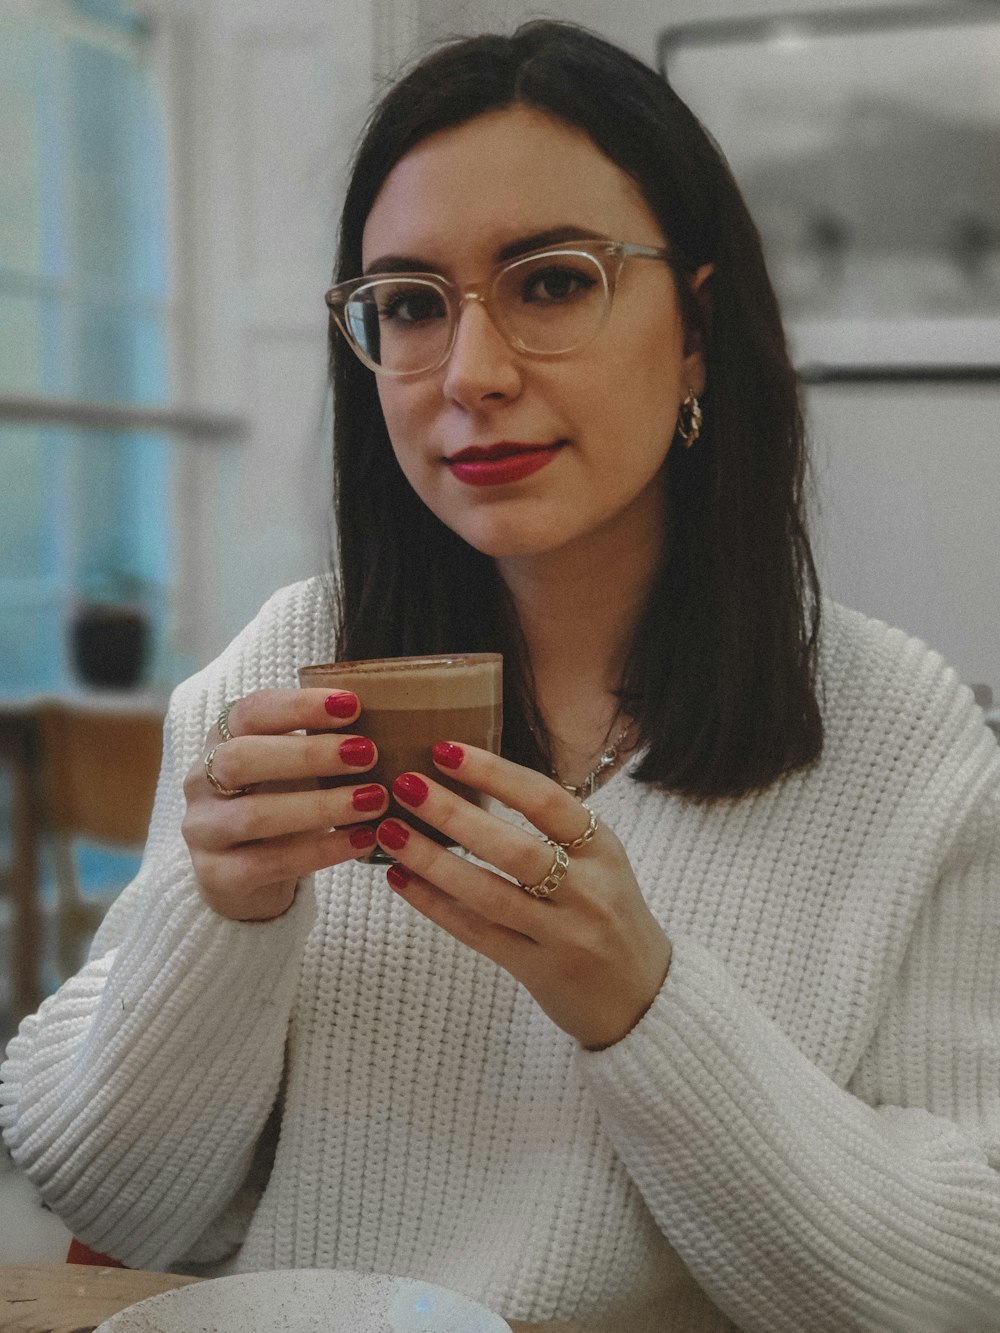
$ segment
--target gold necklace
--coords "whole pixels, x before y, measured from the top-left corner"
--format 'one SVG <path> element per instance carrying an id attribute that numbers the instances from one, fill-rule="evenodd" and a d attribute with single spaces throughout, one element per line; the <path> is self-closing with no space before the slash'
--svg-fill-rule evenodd
<path id="1" fill-rule="evenodd" d="M 593 795 L 602 774 L 617 763 L 620 750 L 627 738 L 631 727 L 631 722 L 627 722 L 613 742 L 608 745 L 605 737 L 605 746 L 596 764 L 580 784 L 572 784 L 564 781 L 554 769 L 551 774 L 563 788 L 579 799 L 586 799 Z"/>

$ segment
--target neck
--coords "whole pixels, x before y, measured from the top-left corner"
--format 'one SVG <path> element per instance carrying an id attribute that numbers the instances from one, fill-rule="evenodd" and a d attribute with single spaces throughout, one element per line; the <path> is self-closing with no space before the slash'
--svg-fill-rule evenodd
<path id="1" fill-rule="evenodd" d="M 539 707 L 551 736 L 556 769 L 568 780 L 575 781 L 590 769 L 603 747 L 609 730 L 617 731 L 618 690 L 634 636 L 662 555 L 663 541 L 663 498 L 657 506 L 642 505 L 635 514 L 618 515 L 615 522 L 555 551 L 541 555 L 498 558 L 497 566 L 514 602 L 530 661 Z"/>

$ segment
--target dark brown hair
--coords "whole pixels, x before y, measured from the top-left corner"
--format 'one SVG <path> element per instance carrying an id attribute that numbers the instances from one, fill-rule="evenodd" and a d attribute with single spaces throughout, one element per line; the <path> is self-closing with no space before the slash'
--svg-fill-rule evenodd
<path id="1" fill-rule="evenodd" d="M 637 182 L 670 245 L 685 317 L 690 328 L 701 318 L 682 275 L 711 263 L 711 320 L 703 333 L 707 374 L 703 432 L 693 448 L 669 451 L 670 538 L 621 682 L 622 706 L 638 722 L 647 752 L 635 776 L 697 799 L 740 796 L 816 759 L 824 736 L 815 690 L 820 591 L 804 522 L 805 448 L 798 389 L 756 229 L 720 151 L 667 82 L 633 57 L 577 25 L 539 20 L 522 26 L 511 36 L 486 35 L 456 40 L 423 59 L 391 89 L 373 114 L 356 155 L 341 221 L 337 281 L 360 274 L 363 227 L 381 186 L 397 161 L 429 135 L 514 103 L 528 104 L 583 130 L 603 153 Z M 528 766 L 549 769 L 547 739 L 533 696 L 531 673 L 513 607 L 493 562 L 450 531 L 419 500 L 394 460 L 372 376 L 332 329 L 339 622 L 338 656 L 349 659 L 430 652 L 490 650 L 505 654 L 506 702 L 504 753 Z"/>

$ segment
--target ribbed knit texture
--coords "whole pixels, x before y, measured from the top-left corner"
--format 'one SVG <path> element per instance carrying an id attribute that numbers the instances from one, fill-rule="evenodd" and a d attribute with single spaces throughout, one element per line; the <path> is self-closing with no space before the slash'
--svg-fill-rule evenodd
<path id="1" fill-rule="evenodd" d="M 630 1036 L 603 1053 L 583 1053 L 508 975 L 419 917 L 385 886 L 384 870 L 353 862 L 302 882 L 293 910 L 269 924 L 229 923 L 202 904 L 179 830 L 183 780 L 224 700 L 261 686 L 294 686 L 297 665 L 330 658 L 332 631 L 319 580 L 280 592 L 222 657 L 175 692 L 168 721 L 163 773 L 143 868 L 104 921 L 85 969 L 23 1023 L 1 1072 L 0 1123 L 15 1158 L 77 1237 L 135 1267 L 229 1270 L 329 1265 L 417 1275 L 467 1292 L 507 1316 L 608 1333 L 806 1333 L 961 1333 L 1000 1328 L 1000 753 L 965 687 L 922 643 L 830 604 L 822 655 L 828 744 L 821 762 L 756 796 L 706 809 L 661 794 L 619 773 L 593 798 L 594 809 L 623 841 L 647 899 L 675 945 L 670 974 L 657 1000 Z"/>

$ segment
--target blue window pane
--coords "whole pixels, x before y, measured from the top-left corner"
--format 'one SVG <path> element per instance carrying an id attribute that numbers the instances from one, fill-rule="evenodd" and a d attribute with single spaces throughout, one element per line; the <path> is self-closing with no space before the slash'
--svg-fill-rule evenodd
<path id="1" fill-rule="evenodd" d="M 170 491 L 171 441 L 159 436 L 6 427 L 0 430 L 0 454 L 6 464 L 6 485 L 0 489 L 0 625 L 0 691 L 21 692 L 72 684 L 66 635 L 69 611 L 79 599 L 140 605 L 150 617 L 154 646 L 161 647 L 172 563 L 166 498 Z"/>
<path id="2" fill-rule="evenodd" d="M 78 437 L 69 474 L 70 502 L 74 517 L 70 585 L 84 595 L 100 600 L 140 603 L 152 611 L 158 610 L 162 587 L 168 580 L 169 556 L 164 508 L 169 476 L 169 444 L 162 438 L 89 432 Z"/>
<path id="3" fill-rule="evenodd" d="M 76 301 L 66 312 L 71 327 L 70 340 L 75 350 L 74 365 L 67 368 L 73 395 L 97 401 L 155 403 L 164 401 L 166 346 L 160 312 L 137 311 L 99 299 Z"/>
<path id="4" fill-rule="evenodd" d="M 130 187 L 127 199 L 132 239 L 130 281 L 137 292 L 164 300 L 168 293 L 169 276 L 167 270 L 168 240 L 166 232 L 167 207 L 163 123 L 164 111 L 157 86 L 144 71 L 134 68 L 130 71 L 129 90 L 133 113 L 129 120 Z"/>
<path id="5" fill-rule="evenodd" d="M 129 569 L 130 517 L 127 512 L 127 470 L 117 438 L 92 432 L 75 452 L 74 465 L 71 475 L 72 501 L 76 519 L 74 537 L 78 578 L 86 578 L 93 596 L 99 591 L 92 586 L 102 574 L 125 577 Z"/>
<path id="6" fill-rule="evenodd" d="M 4 534 L 0 546 L 0 579 L 19 581 L 27 579 L 54 579 L 56 574 L 55 555 L 58 544 L 57 515 L 53 501 L 53 481 L 58 486 L 61 451 L 49 432 L 36 427 L 7 426 L 0 427 L 0 457 L 3 461 L 3 484 L 0 488 L 0 530 Z"/>
<path id="7" fill-rule="evenodd" d="M 0 36 L 0 85 L 6 154 L 0 185 L 0 391 L 140 404 L 164 402 L 169 382 L 165 306 L 168 290 L 163 118 L 160 93 L 147 60 L 147 25 L 121 0 L 61 0 L 59 7 L 25 6 Z M 140 603 L 152 614 L 155 641 L 162 642 L 170 568 L 168 512 L 170 445 L 161 439 L 82 431 L 0 430 L 0 460 L 6 481 L 0 495 L 0 690 L 60 688 L 74 683 L 68 665 L 66 625 L 74 600 L 81 595 Z M 66 25 L 65 8 L 76 8 L 88 24 Z"/>
<path id="8" fill-rule="evenodd" d="M 4 274 L 0 274 L 0 392 L 19 394 L 66 394 L 71 388 L 66 353 L 68 336 L 66 303 L 57 291 L 47 290 L 44 283 L 5 283 Z"/>
<path id="9" fill-rule="evenodd" d="M 43 270 L 42 143 L 43 128 L 39 115 L 39 68 L 51 53 L 38 32 L 6 22 L 0 48 L 0 86 L 3 109 L 3 169 L 0 173 L 0 273 L 37 274 Z"/>
<path id="10" fill-rule="evenodd" d="M 61 687 L 65 682 L 65 651 L 62 629 L 62 598 L 58 590 L 49 586 L 26 583 L 19 586 L 6 585 L 0 602 L 0 693 L 25 694 Z"/>
<path id="11" fill-rule="evenodd" d="M 111 848 L 99 844 L 81 841 L 77 847 L 77 867 L 81 882 L 81 889 L 86 897 L 89 891 L 104 894 L 124 887 L 136 876 L 142 859 L 138 854 Z"/>
<path id="12" fill-rule="evenodd" d="M 129 5 L 117 0 L 71 0 L 71 7 L 86 16 L 131 32 L 143 34 L 149 31 L 149 23 Z"/>
<path id="13" fill-rule="evenodd" d="M 163 245 L 163 167 L 159 147 L 160 138 L 145 72 L 120 54 L 75 42 L 69 46 L 70 74 L 75 109 L 73 155 L 77 186 L 75 240 L 79 277 L 85 284 L 111 284 L 113 289 L 130 293 L 162 296 L 164 290 Z"/>
<path id="14" fill-rule="evenodd" d="M 36 392 L 44 378 L 46 359 L 46 353 L 39 299 L 35 294 L 15 289 L 0 276 L 0 302 L 4 311 L 0 322 L 0 392 L 21 393 Z"/>
<path id="15" fill-rule="evenodd" d="M 132 553 L 135 570 L 142 579 L 162 593 L 168 582 L 172 563 L 170 512 L 171 467 L 173 455 L 170 441 L 164 437 L 148 436 L 133 436 L 131 444 L 131 465 L 129 477 L 128 510 L 132 517 L 131 529 L 133 536 Z"/>

